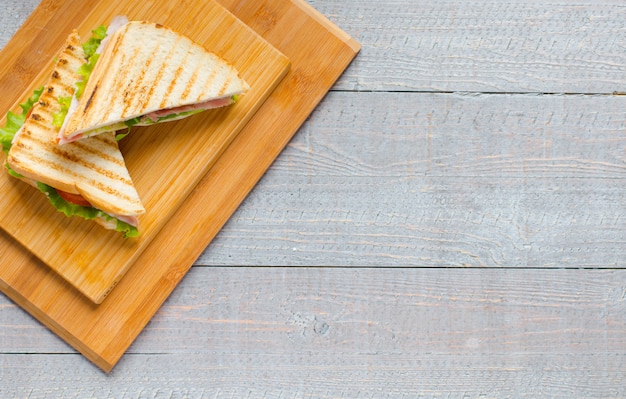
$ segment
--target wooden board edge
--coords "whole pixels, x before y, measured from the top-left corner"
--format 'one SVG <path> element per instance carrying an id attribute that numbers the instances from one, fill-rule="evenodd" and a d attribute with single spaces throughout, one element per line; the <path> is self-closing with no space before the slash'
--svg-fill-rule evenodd
<path id="1" fill-rule="evenodd" d="M 152 290 L 150 294 L 143 298 L 140 304 L 135 310 L 134 315 L 143 312 L 131 325 L 117 331 L 117 335 L 111 337 L 103 351 L 99 352 L 75 337 L 63 325 L 47 314 L 26 296 L 4 282 L 0 283 L 0 288 L 10 299 L 79 352 L 100 369 L 107 373 L 112 370 L 135 339 L 141 332 L 186 274 L 193 263 L 215 236 L 264 174 L 267 169 L 288 143 L 306 118 L 303 117 L 296 127 L 290 128 L 277 140 L 272 142 L 269 150 L 260 156 L 254 175 L 246 175 L 244 190 L 240 190 L 242 195 L 230 199 L 228 209 L 211 230 L 199 235 L 186 253 L 175 262 L 169 265 L 162 277 L 163 285 Z M 338 34 L 340 30 L 336 27 L 330 30 L 335 37 L 344 42 L 350 54 L 335 71 L 332 76 L 333 82 L 337 80 L 358 53 L 360 46 L 345 34 Z M 297 4 L 298 0 L 287 0 L 328 29 L 329 27 L 327 20 L 318 18 L 320 14 L 307 5 Z M 309 103 L 306 110 L 308 116 L 323 98 L 330 86 L 323 88 Z M 288 71 L 286 77 L 276 86 L 288 85 L 292 89 L 299 86 L 288 81 L 293 68 Z M 268 107 L 272 107 L 271 94 L 266 102 Z M 285 53 L 281 47 L 267 40 L 280 51 Z M 235 16 L 237 13 L 227 7 Z M 258 112 L 267 106 L 263 104 Z M 299 79 L 296 74 L 293 79 Z M 115 341 L 119 345 L 112 345 Z M 217 162 L 223 161 L 220 157 Z"/>
<path id="2" fill-rule="evenodd" d="M 104 357 L 100 356 L 87 345 L 80 341 L 75 339 L 71 333 L 47 314 L 32 303 L 19 292 L 5 282 L 0 279 L 0 291 L 8 298 L 42 324 L 53 333 L 58 336 L 67 344 L 80 353 L 88 360 L 106 373 L 109 373 L 113 368 L 115 364 L 108 361 Z"/>
<path id="3" fill-rule="evenodd" d="M 144 248 L 148 246 L 152 238 L 159 234 L 161 227 L 169 222 L 170 217 L 183 202 L 193 189 L 194 185 L 202 179 L 206 172 L 215 161 L 224 151 L 268 98 L 289 71 L 291 64 L 290 60 L 267 41 L 260 35 L 243 23 L 237 25 L 241 31 L 245 32 L 245 37 L 252 36 L 263 42 L 263 45 L 268 47 L 268 51 L 273 57 L 272 69 L 269 69 L 269 64 L 265 64 L 265 76 L 269 75 L 269 70 L 274 80 L 265 79 L 264 82 L 272 82 L 261 85 L 263 90 L 257 90 L 257 99 L 250 108 L 248 112 L 238 119 L 224 141 L 218 146 L 214 156 L 206 162 L 187 189 L 181 192 L 180 199 L 161 214 L 171 215 L 162 218 L 157 227 L 135 251 L 132 255 L 126 257 L 127 261 L 117 269 L 117 273 L 109 279 L 99 275 L 100 280 L 106 281 L 108 285 L 99 286 L 84 284 L 76 280 L 89 280 L 80 276 L 76 278 L 70 278 L 63 269 L 58 267 L 54 263 L 50 264 L 50 256 L 41 256 L 43 251 L 36 251 L 29 247 L 29 242 L 22 237 L 12 237 L 20 242 L 21 246 L 36 256 L 60 275 L 86 298 L 95 304 L 101 304 L 118 283 L 140 255 Z M 29 85 L 13 106 L 17 110 L 17 104 L 30 96 L 34 88 L 41 85 L 33 83 L 39 81 L 46 82 L 52 66 L 52 57 L 42 62 L 51 66 L 34 73 L 34 79 L 29 80 Z M 45 23 L 47 19 L 35 15 L 43 7 L 37 7 L 16 32 L 28 32 L 24 26 L 33 19 L 39 25 L 42 18 Z M 229 14 L 238 20 L 232 12 L 224 7 L 217 1 L 211 1 L 211 4 Z M 14 42 L 15 35 L 2 50 L 10 48 L 21 47 Z M 60 6 L 55 8 L 59 10 L 63 8 L 68 1 L 61 0 Z M 11 232 L 3 226 L 2 230 L 8 234 L 14 236 Z M 93 9 L 90 13 L 86 14 L 85 19 L 94 13 Z M 258 68 L 264 65 L 260 62 L 256 61 Z M 70 256 L 70 261 L 76 260 Z M 4 157 L 0 155 L 0 161 Z M 100 227 L 94 227 L 99 231 Z M 23 50 L 20 54 L 24 54 Z"/>
<path id="4" fill-rule="evenodd" d="M 214 165 L 215 163 L 227 149 L 258 111 L 262 108 L 264 103 L 269 99 L 274 91 L 288 74 L 291 67 L 291 62 L 284 54 L 278 52 L 280 61 L 282 67 L 276 78 L 267 88 L 262 98 L 241 120 L 235 130 L 221 148 L 216 152 L 215 159 L 211 160 L 210 165 Z M 141 252 L 136 257 L 123 268 L 108 290 L 102 292 L 92 293 L 80 290 L 77 286 L 73 287 L 80 291 L 83 296 L 97 305 L 101 305 L 106 298 L 114 289 L 132 267 L 137 259 L 141 257 Z M 196 189 L 195 186 L 183 195 L 178 205 L 172 208 L 169 216 L 165 218 L 166 220 L 154 235 L 153 239 L 160 234 L 162 229 L 176 213 L 186 200 Z M 203 174 L 199 174 L 196 185 L 203 179 L 207 172 Z M 147 249 L 150 245 L 150 241 L 146 246 Z M 209 170 L 213 166 L 209 166 Z"/>
<path id="5" fill-rule="evenodd" d="M 345 42 L 355 53 L 355 56 L 361 49 L 361 44 L 351 36 L 340 28 L 312 6 L 304 0 L 291 0 L 291 2 L 305 13 L 317 21 L 336 36 Z"/>
<path id="6" fill-rule="evenodd" d="M 211 242 L 254 187 L 260 180 L 274 161 L 300 128 L 301 124 L 296 128 L 283 135 L 281 142 L 273 142 L 274 146 L 264 153 L 261 159 L 257 159 L 257 168 L 254 173 L 247 173 L 244 192 L 247 194 L 239 197 L 229 197 L 227 216 L 214 221 L 213 228 L 200 235 L 193 235 L 196 242 L 188 247 L 189 251 L 177 263 L 170 266 L 167 274 L 172 277 L 167 280 L 168 289 L 159 291 L 154 290 L 151 296 L 144 299 L 142 309 L 150 308 L 149 315 L 142 320 L 138 320 L 137 324 L 140 331 L 146 326 L 154 315 L 185 276 L 196 260 Z M 361 50 L 361 45 L 347 34 L 302 0 L 287 0 L 328 30 L 338 39 L 344 42 L 351 54 L 343 65 L 341 65 L 333 79 L 335 83 Z M 112 351 L 99 357 L 106 364 L 107 368 L 100 367 L 106 372 L 110 372 L 123 356 L 125 350 L 117 352 Z M 215 170 L 220 170 L 219 164 L 226 162 L 223 158 L 219 158 L 213 167 L 199 183 L 192 195 L 197 195 L 196 191 L 202 191 L 202 186 L 212 179 L 219 180 L 219 176 L 214 175 Z M 290 77 L 295 74 L 294 67 L 298 67 L 292 63 L 291 68 L 283 79 L 278 84 L 275 90 L 279 91 L 281 86 L 290 86 Z M 122 332 L 112 340 L 126 341 L 126 350 L 132 343 L 135 337 L 129 337 L 127 333 Z M 306 114 L 310 115 L 322 100 L 324 96 L 319 96 L 311 105 Z M 268 41 L 288 57 L 288 53 L 279 45 Z M 227 9 L 237 16 L 236 11 L 225 5 Z M 245 134 L 240 134 L 234 141 L 244 138 Z M 225 152 L 229 151 L 235 144 L 231 143 Z M 256 113 L 260 113 L 266 105 L 264 104 Z M 331 88 L 326 87 L 325 94 Z M 184 211 L 183 206 L 178 212 Z M 294 76 L 295 81 L 300 77 Z M 245 133 L 245 126 L 241 133 Z M 271 108 L 271 103 L 266 106 Z M 217 0 L 223 5 L 223 1 Z M 271 100 L 271 94 L 267 101 Z"/>

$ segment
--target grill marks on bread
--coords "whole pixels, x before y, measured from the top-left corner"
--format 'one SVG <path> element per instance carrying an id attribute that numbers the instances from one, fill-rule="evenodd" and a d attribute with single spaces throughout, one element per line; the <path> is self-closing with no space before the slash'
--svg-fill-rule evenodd
<path id="1" fill-rule="evenodd" d="M 75 114 L 71 117 L 64 135 L 69 138 L 76 132 L 82 132 L 142 116 L 159 110 L 194 104 L 216 98 L 229 93 L 238 94 L 249 89 L 248 84 L 240 78 L 236 69 L 218 56 L 208 51 L 187 37 L 179 34 L 164 26 L 144 21 L 131 21 L 111 36 L 92 73 L 85 89 L 87 97 L 84 104 L 80 104 Z"/>
<path id="2" fill-rule="evenodd" d="M 30 179 L 44 183 L 61 190 L 85 196 L 87 200 L 93 204 L 97 203 L 99 209 L 112 214 L 135 216 L 145 212 L 127 170 L 113 132 L 92 137 L 72 143 L 61 145 L 57 144 L 58 129 L 52 126 L 53 115 L 61 110 L 58 97 L 71 97 L 75 89 L 74 82 L 79 78 L 75 71 L 86 61 L 77 33 L 73 32 L 68 38 L 49 81 L 9 152 L 8 162 L 15 171 Z"/>

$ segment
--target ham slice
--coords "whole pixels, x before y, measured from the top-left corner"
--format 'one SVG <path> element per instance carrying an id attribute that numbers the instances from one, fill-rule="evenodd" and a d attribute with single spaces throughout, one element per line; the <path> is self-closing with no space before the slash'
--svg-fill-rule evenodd
<path id="1" fill-rule="evenodd" d="M 221 98 L 207 101 L 206 102 L 172 108 L 159 110 L 143 116 L 141 124 L 145 123 L 147 124 L 156 123 L 159 118 L 163 118 L 168 116 L 198 111 L 198 112 L 230 105 L 235 101 L 230 97 Z M 176 118 L 172 118 L 171 120 L 176 120 Z M 180 116 L 184 118 L 184 115 Z"/>

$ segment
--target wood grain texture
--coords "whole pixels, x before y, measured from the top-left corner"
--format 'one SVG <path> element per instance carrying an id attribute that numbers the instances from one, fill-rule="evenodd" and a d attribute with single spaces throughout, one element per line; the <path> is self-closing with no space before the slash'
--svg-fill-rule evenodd
<path id="1" fill-rule="evenodd" d="M 244 398 L 565 398 L 624 398 L 626 368 L 624 228 L 624 99 L 609 94 L 623 86 L 623 1 L 570 1 L 399 1 L 306 0 L 364 45 L 361 53 L 281 154 L 110 374 L 105 375 L 6 298 L 0 298 L 0 388 L 19 397 L 47 397 Z M 257 10 L 264 18 L 255 29 L 267 29 L 278 14 Z M 559 96 L 543 95 L 562 92 L 586 94 Z"/>
<path id="2" fill-rule="evenodd" d="M 626 143 L 624 139 L 626 99 L 621 96 L 555 96 L 362 93 L 331 92 L 323 107 L 315 112 L 273 165 L 259 185 L 197 262 L 206 265 L 292 265 L 534 267 L 620 267 L 626 255 Z"/>
<path id="3" fill-rule="evenodd" d="M 310 0 L 312 5 L 364 44 L 360 57 L 344 75 L 336 88 L 346 90 L 409 91 L 546 92 L 551 93 L 609 93 L 626 90 L 623 77 L 626 73 L 626 54 L 623 50 L 626 40 L 623 24 L 626 13 L 623 2 L 614 0 L 569 2 L 528 0 L 484 1 L 445 0 L 441 1 L 418 0 L 414 1 L 400 0 L 381 2 L 374 0 L 352 0 L 342 1 Z"/>
<path id="4" fill-rule="evenodd" d="M 0 174 L 0 189 L 4 194 L 0 201 L 0 226 L 21 244 L 59 274 L 94 303 L 101 303 L 158 233 L 197 184 L 276 87 L 289 68 L 289 60 L 282 54 L 216 2 L 203 2 L 205 12 L 201 18 L 190 12 L 169 16 L 173 3 L 161 1 L 146 11 L 139 3 L 126 2 L 106 3 L 100 2 L 80 24 L 73 27 L 63 24 L 49 24 L 48 30 L 51 36 L 62 36 L 55 31 L 65 32 L 73 28 L 87 32 L 119 15 L 125 15 L 131 20 L 147 20 L 161 23 L 189 36 L 196 42 L 224 58 L 238 69 L 251 88 L 241 100 L 232 106 L 210 111 L 179 121 L 134 130 L 120 145 L 129 172 L 146 211 L 139 219 L 141 236 L 137 239 L 125 240 L 119 232 L 105 230 L 95 223 L 77 218 L 68 218 L 49 205 L 47 198 L 31 187 L 27 187 L 6 173 Z M 51 50 L 39 47 L 23 47 L 13 41 L 2 54 L 3 63 L 9 72 L 2 79 L 11 80 L 11 61 L 26 58 L 36 58 L 38 53 Z M 33 89 L 45 85 L 48 79 L 29 81 L 19 103 L 29 98 Z M 81 40 L 86 41 L 90 33 L 84 33 Z M 51 56 L 44 65 L 54 64 Z M 55 55 L 61 45 L 57 45 L 52 51 Z M 14 207 L 15 203 L 24 203 L 24 206 Z M 223 37 L 229 37 L 232 41 L 226 42 Z"/>
<path id="5" fill-rule="evenodd" d="M 146 328 L 141 340 L 137 341 L 108 378 L 66 349 L 51 336 L 42 336 L 42 329 L 16 312 L 3 311 L 16 347 L 0 356 L 5 365 L 3 381 L 11 381 L 16 396 L 50 397 L 60 390 L 73 397 L 92 390 L 108 397 L 126 396 L 211 398 L 248 397 L 262 398 L 355 397 L 497 397 L 592 397 L 615 398 L 625 396 L 626 354 L 626 271 L 614 270 L 385 269 L 339 268 L 216 268 L 194 267 Z M 53 374 L 38 374 L 36 370 L 59 369 Z M 47 349 L 57 353 L 40 354 Z"/>
<path id="6" fill-rule="evenodd" d="M 317 14 L 308 14 L 305 7 L 294 5 L 299 0 L 284 0 L 271 2 L 243 3 L 235 1 L 224 4 L 232 10 L 252 29 L 259 29 L 293 64 L 287 75 L 221 155 L 164 227 L 143 252 L 105 302 L 98 306 L 83 297 L 49 268 L 37 261 L 7 234 L 0 235 L 3 257 L 12 261 L 4 262 L 0 271 L 0 289 L 106 372 L 110 371 L 171 291 L 261 176 L 355 55 L 358 43 L 345 40 L 345 35 L 338 36 Z M 26 25 L 40 26 L 42 22 L 55 19 L 44 9 L 39 8 Z M 268 27 L 259 13 L 277 16 Z M 100 9 L 94 9 L 88 18 L 96 18 Z M 176 7 L 170 2 L 165 4 L 171 12 Z M 276 119 L 279 114 L 290 114 L 289 118 Z M 285 35 L 293 32 L 294 26 L 298 28 L 298 34 Z M 314 59 L 309 56 L 312 52 L 319 56 Z M 11 43 L 20 43 L 19 37 Z M 228 40 L 220 35 L 219 40 Z M 86 12 L 79 8 L 75 12 Z"/>

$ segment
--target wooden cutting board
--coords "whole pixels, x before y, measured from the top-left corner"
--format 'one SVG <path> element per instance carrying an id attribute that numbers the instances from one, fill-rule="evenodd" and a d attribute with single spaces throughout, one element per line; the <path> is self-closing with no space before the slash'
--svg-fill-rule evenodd
<path id="1" fill-rule="evenodd" d="M 140 217 L 141 236 L 136 239 L 124 239 L 120 233 L 103 229 L 95 223 L 75 217 L 69 219 L 49 205 L 46 197 L 33 188 L 11 177 L 6 173 L 0 173 L 0 227 L 95 303 L 100 303 L 164 225 L 227 146 L 273 90 L 288 70 L 289 62 L 287 58 L 218 3 L 207 1 L 193 3 L 186 7 L 179 7 L 179 0 L 159 0 L 148 8 L 135 1 L 100 2 L 94 5 L 91 12 L 75 27 L 59 21 L 48 23 L 34 38 L 43 35 L 53 35 L 62 40 L 71 28 L 78 28 L 83 42 L 89 38 L 91 30 L 102 24 L 107 24 L 115 15 L 124 15 L 133 20 L 148 20 L 166 25 L 190 37 L 235 65 L 241 75 L 251 85 L 251 90 L 233 106 L 205 112 L 183 120 L 136 129 L 120 143 L 128 169 L 146 209 L 146 214 Z M 53 59 L 63 43 L 54 41 L 42 48 L 37 42 L 30 52 L 44 51 L 39 57 L 48 61 L 44 68 L 46 75 L 30 83 L 17 101 L 23 102 L 31 95 L 32 90 L 45 84 L 53 64 Z M 7 46 L 0 59 L 4 76 L 9 79 L 18 66 L 10 60 L 19 60 L 14 53 L 21 50 L 14 41 Z M 19 109 L 16 103 L 12 108 Z"/>
<path id="2" fill-rule="evenodd" d="M 221 0 L 221 4 L 285 55 L 291 62 L 291 68 L 285 77 L 213 165 L 205 176 L 146 248 L 109 296 L 99 305 L 94 304 L 7 234 L 0 232 L 0 290 L 103 370 L 111 370 L 201 253 L 210 242 L 359 51 L 361 46 L 302 0 Z M 64 35 L 42 35 L 41 31 L 56 25 L 52 22 L 61 15 L 67 25 L 78 26 L 87 18 L 96 18 L 90 10 L 98 10 L 99 0 L 44 0 L 0 55 L 1 60 L 7 50 L 11 55 L 12 79 L 7 78 L 7 70 L 0 70 L 0 85 L 10 93 L 19 92 L 35 77 L 41 67 L 29 46 L 39 46 L 31 37 L 36 34 L 45 42 L 37 52 Z M 203 12 L 209 1 L 177 1 L 182 9 L 191 4 Z M 18 100 L 15 96 L 3 102 L 6 107 Z"/>

